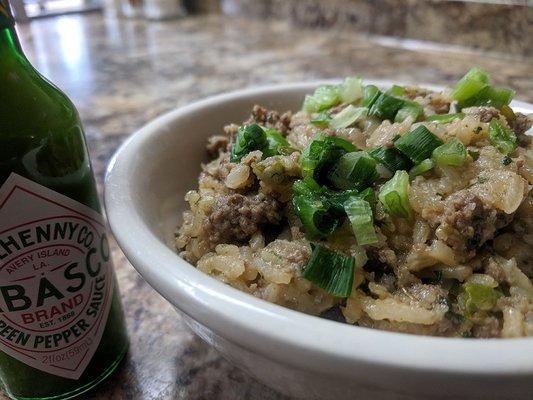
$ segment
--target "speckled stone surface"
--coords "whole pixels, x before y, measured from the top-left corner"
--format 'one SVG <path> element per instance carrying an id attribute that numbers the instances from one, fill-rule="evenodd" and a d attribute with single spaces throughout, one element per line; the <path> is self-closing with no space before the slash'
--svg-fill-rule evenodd
<path id="1" fill-rule="evenodd" d="M 106 165 L 113 152 L 130 134 L 157 115 L 209 95 L 254 85 L 347 76 L 356 73 L 367 77 L 447 84 L 453 82 L 474 64 L 488 69 L 497 84 L 507 85 L 517 90 L 519 99 L 533 101 L 532 63 L 518 60 L 513 61 L 471 53 L 402 48 L 399 42 L 378 43 L 364 36 L 345 32 L 297 30 L 282 22 L 272 23 L 219 16 L 190 17 L 175 21 L 148 23 L 144 21 L 106 19 L 98 14 L 42 19 L 19 29 L 24 49 L 35 66 L 67 93 L 77 106 L 84 123 L 95 170 L 101 188 Z M 113 253 L 131 339 L 130 353 L 118 373 L 85 399 L 164 399 L 223 400 L 238 399 L 267 400 L 284 398 L 236 369 L 189 332 L 178 315 L 167 302 L 145 283 L 115 246 Z"/>
<path id="2" fill-rule="evenodd" d="M 510 0 L 498 1 L 476 0 L 291 0 L 222 0 L 222 10 L 231 14 L 264 18 L 288 20 L 299 26 L 354 30 L 360 32 L 422 40 L 470 47 L 529 57 L 533 57 L 533 41 L 529 38 L 533 37 L 533 3 L 529 0 Z"/>

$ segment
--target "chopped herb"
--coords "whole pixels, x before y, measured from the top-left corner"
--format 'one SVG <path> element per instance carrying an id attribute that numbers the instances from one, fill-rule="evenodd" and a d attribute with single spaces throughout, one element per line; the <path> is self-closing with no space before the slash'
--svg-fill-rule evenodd
<path id="1" fill-rule="evenodd" d="M 511 153 L 516 149 L 517 145 L 517 140 L 516 136 L 512 130 L 503 126 L 499 120 L 493 117 L 489 125 L 489 140 L 490 144 L 497 148 L 502 154 L 507 155 Z"/>
<path id="2" fill-rule="evenodd" d="M 411 216 L 412 212 L 409 202 L 408 194 L 409 190 L 409 175 L 404 171 L 396 171 L 395 175 L 381 187 L 378 197 L 384 207 L 386 212 L 391 215 L 404 218 L 407 218 Z"/>
<path id="3" fill-rule="evenodd" d="M 398 170 L 407 170 L 411 168 L 412 162 L 406 157 L 401 153 L 394 148 L 387 148 L 383 146 L 379 146 L 369 151 L 368 154 L 382 164 L 392 173 L 396 172 Z"/>
<path id="4" fill-rule="evenodd" d="M 341 101 L 348 104 L 353 103 L 360 99 L 363 94 L 362 82 L 361 78 L 357 77 L 348 77 L 343 82 L 340 87 L 340 93 Z"/>
<path id="5" fill-rule="evenodd" d="M 368 202 L 360 198 L 354 197 L 350 197 L 344 204 L 345 211 L 350 221 L 358 245 L 362 246 L 376 243 L 379 241 L 375 231 L 373 220 L 372 208 Z"/>
<path id="6" fill-rule="evenodd" d="M 427 127 L 421 125 L 397 139 L 394 143 L 394 147 L 410 159 L 414 164 L 418 164 L 424 160 L 430 157 L 434 149 L 442 145 L 444 142 L 431 132 Z"/>
<path id="7" fill-rule="evenodd" d="M 315 245 L 310 259 L 303 271 L 303 277 L 336 297 L 348 298 L 352 290 L 355 266 L 355 258 L 347 256 L 337 252 L 332 251 L 321 245 Z"/>
<path id="8" fill-rule="evenodd" d="M 455 137 L 453 137 L 444 144 L 434 149 L 432 154 L 432 158 L 438 166 L 462 166 L 466 160 L 467 152 L 465 145 L 461 141 Z"/>
<path id="9" fill-rule="evenodd" d="M 232 147 L 230 155 L 230 162 L 235 163 L 240 161 L 244 156 L 252 151 L 265 149 L 268 145 L 267 135 L 266 134 L 262 127 L 256 124 L 252 124 L 239 127 L 236 137 L 235 142 Z"/>
<path id="10" fill-rule="evenodd" d="M 341 100 L 339 91 L 339 87 L 334 85 L 320 85 L 315 91 L 313 95 L 306 95 L 303 106 L 303 110 L 310 113 L 317 112 L 330 108 L 340 103 Z"/>
<path id="11" fill-rule="evenodd" d="M 505 156 L 504 158 L 503 156 L 502 163 L 505 167 L 506 166 L 512 163 L 512 159 L 508 156 Z"/>
<path id="12" fill-rule="evenodd" d="M 371 185 L 378 177 L 376 170 L 376 166 L 377 162 L 364 151 L 357 152 L 352 152 L 344 154 L 336 163 L 327 177 L 335 189 L 352 189 L 361 190 Z"/>
<path id="13" fill-rule="evenodd" d="M 314 118 L 310 120 L 311 123 L 316 126 L 322 128 L 327 128 L 329 125 L 330 120 L 331 122 L 331 117 L 328 112 L 322 112 L 317 114 Z"/>
<path id="14" fill-rule="evenodd" d="M 329 125 L 332 129 L 339 129 L 346 128 L 352 125 L 366 116 L 368 112 L 368 109 L 364 107 L 355 107 L 350 104 L 337 114 L 330 120 Z"/>
<path id="15" fill-rule="evenodd" d="M 410 179 L 412 179 L 417 176 L 425 173 L 429 171 L 434 168 L 435 164 L 435 162 L 431 159 L 427 159 L 425 160 L 424 160 L 419 164 L 415 166 L 409 171 L 409 175 Z"/>

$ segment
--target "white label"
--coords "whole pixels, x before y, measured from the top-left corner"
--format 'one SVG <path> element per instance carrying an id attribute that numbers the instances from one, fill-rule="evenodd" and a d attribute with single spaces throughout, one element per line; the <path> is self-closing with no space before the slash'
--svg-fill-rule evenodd
<path id="1" fill-rule="evenodd" d="M 109 313 L 114 281 L 105 226 L 102 216 L 88 207 L 25 178 L 13 173 L 0 189 L 0 350 L 33 367 L 65 378 L 78 379 L 87 366 L 99 344 Z"/>

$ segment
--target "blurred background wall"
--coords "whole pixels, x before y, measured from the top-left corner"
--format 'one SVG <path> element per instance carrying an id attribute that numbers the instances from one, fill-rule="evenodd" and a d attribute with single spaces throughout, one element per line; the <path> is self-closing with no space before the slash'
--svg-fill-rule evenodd
<path id="1" fill-rule="evenodd" d="M 217 13 L 266 20 L 287 20 L 298 26 L 322 29 L 335 29 L 353 31 L 392 38 L 411 39 L 424 42 L 463 46 L 527 57 L 533 56 L 533 0 L 326 0 L 98 0 L 12 0 L 19 22 L 32 18 L 75 12 L 88 12 L 103 9 L 107 14 L 135 18 L 167 19 L 188 14 Z"/>

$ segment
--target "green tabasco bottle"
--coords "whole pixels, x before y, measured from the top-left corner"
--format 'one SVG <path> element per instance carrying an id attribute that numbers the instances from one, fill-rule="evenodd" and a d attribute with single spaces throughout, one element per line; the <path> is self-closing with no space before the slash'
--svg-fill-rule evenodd
<path id="1" fill-rule="evenodd" d="M 64 399 L 76 396 L 92 388 L 112 373 L 126 353 L 128 343 L 119 293 L 111 261 L 109 246 L 81 124 L 76 109 L 66 96 L 37 72 L 24 56 L 15 31 L 7 0 L 0 0 L 0 380 L 6 393 L 14 399 Z"/>

